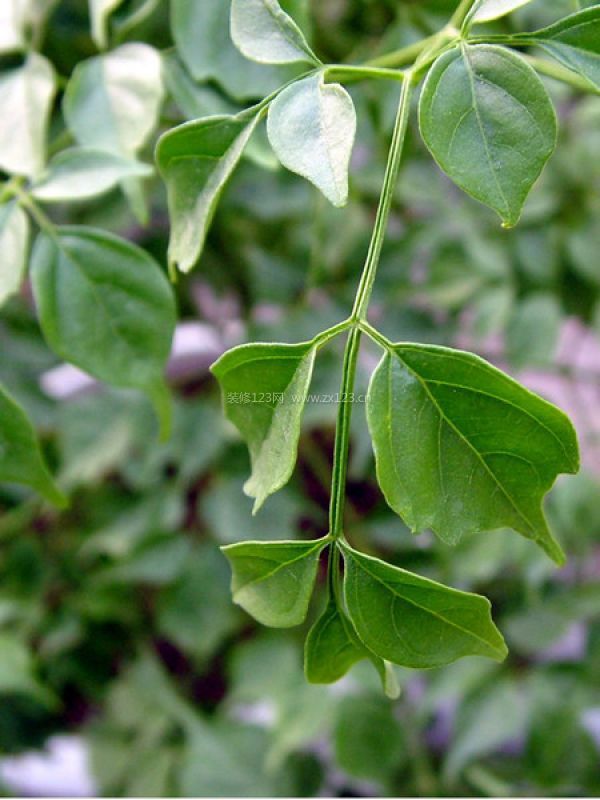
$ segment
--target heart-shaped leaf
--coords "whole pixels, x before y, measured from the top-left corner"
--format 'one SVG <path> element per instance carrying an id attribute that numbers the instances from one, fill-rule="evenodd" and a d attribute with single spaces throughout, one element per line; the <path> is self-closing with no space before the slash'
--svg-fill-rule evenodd
<path id="1" fill-rule="evenodd" d="M 238 163 L 259 119 L 258 115 L 250 116 L 244 113 L 237 116 L 216 116 L 183 124 L 163 135 L 159 140 L 156 152 L 156 161 L 167 186 L 169 212 L 171 221 L 171 231 L 169 245 L 169 261 L 172 268 L 178 268 L 184 272 L 190 271 L 200 257 L 208 230 L 221 194 L 228 180 Z"/>
<path id="2" fill-rule="evenodd" d="M 223 355 L 211 368 L 221 387 L 226 415 L 235 425 L 248 445 L 252 464 L 252 475 L 243 488 L 247 495 L 255 498 L 254 513 L 260 508 L 268 496 L 282 487 L 289 480 L 295 465 L 302 418 L 306 396 L 311 380 L 316 349 L 311 342 L 294 345 L 280 344 L 253 344 L 237 347 Z"/>
<path id="3" fill-rule="evenodd" d="M 259 63 L 280 64 L 300 62 L 319 63 L 318 59 L 309 46 L 302 32 L 291 17 L 281 9 L 278 0 L 232 0 L 231 11 L 231 34 L 233 42 L 244 56 Z"/>
<path id="4" fill-rule="evenodd" d="M 485 656 L 501 661 L 508 654 L 504 640 L 492 621 L 490 602 L 484 597 L 452 589 L 360 553 L 344 544 L 343 549 L 345 566 L 344 591 L 349 615 L 360 638 L 368 648 L 382 658 L 406 667 L 417 668 L 430 668 L 447 664 L 467 655 Z"/>
<path id="5" fill-rule="evenodd" d="M 419 110 L 420 129 L 425 142 L 438 164 L 461 189 L 498 212 L 506 228 L 518 223 L 524 202 L 555 147 L 557 132 L 555 112 L 543 84 L 531 67 L 521 57 L 505 48 L 489 45 L 463 46 L 442 54 L 433 65 L 422 92 Z"/>
<path id="6" fill-rule="evenodd" d="M 539 544 L 557 564 L 565 563 L 562 550 L 549 531 L 540 503 L 559 473 L 575 473 L 579 467 L 576 435 L 569 420 L 560 410 L 535 395 L 475 355 L 441 347 L 397 344 L 385 355 L 373 375 L 368 396 L 367 415 L 376 458 L 378 480 L 388 503 L 415 532 L 430 528 L 444 541 L 453 545 L 465 534 L 508 526 Z"/>
<path id="7" fill-rule="evenodd" d="M 0 387 L 0 481 L 23 484 L 31 487 L 56 506 L 62 508 L 66 506 L 66 499 L 54 482 L 44 462 L 34 430 L 27 416 L 18 404 Z"/>
<path id="8" fill-rule="evenodd" d="M 278 158 L 285 167 L 311 181 L 334 206 L 340 207 L 346 204 L 348 197 L 348 171 L 356 130 L 356 114 L 352 100 L 347 92 L 339 84 L 326 84 L 321 73 L 296 82 L 282 91 L 272 103 L 269 112 L 267 126 L 269 140 Z"/>
<path id="9" fill-rule="evenodd" d="M 306 616 L 315 581 L 320 553 L 327 544 L 327 538 L 316 541 L 242 542 L 221 548 L 228 559 L 232 569 L 232 590 L 234 601 L 262 624 L 272 627 L 290 627 L 301 624 Z"/>

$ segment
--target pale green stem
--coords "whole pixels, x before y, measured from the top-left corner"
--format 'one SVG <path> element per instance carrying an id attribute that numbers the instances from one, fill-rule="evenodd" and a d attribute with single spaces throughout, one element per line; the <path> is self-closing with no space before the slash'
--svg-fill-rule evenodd
<path id="1" fill-rule="evenodd" d="M 439 34 L 434 34 L 397 50 L 369 60 L 365 62 L 365 66 L 374 67 L 401 67 L 412 63 L 419 55 L 436 41 Z"/>
<path id="2" fill-rule="evenodd" d="M 381 79 L 398 81 L 402 81 L 404 76 L 402 71 L 398 69 L 389 69 L 365 65 L 353 65 L 333 64 L 328 66 L 324 69 L 327 78 L 333 80 L 352 81 L 368 79 Z"/>

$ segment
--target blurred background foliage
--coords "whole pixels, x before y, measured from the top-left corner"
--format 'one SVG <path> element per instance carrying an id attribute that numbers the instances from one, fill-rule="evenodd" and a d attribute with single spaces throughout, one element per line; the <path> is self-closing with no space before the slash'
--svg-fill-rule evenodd
<path id="1" fill-rule="evenodd" d="M 502 666 L 474 658 L 425 673 L 397 670 L 403 690 L 399 701 L 386 700 L 364 662 L 335 687 L 307 686 L 302 675 L 302 630 L 271 632 L 257 626 L 230 602 L 228 569 L 217 546 L 242 539 L 311 537 L 325 534 L 335 405 L 326 402 L 309 405 L 295 478 L 253 519 L 241 488 L 248 471 L 247 453 L 221 416 L 216 388 L 205 367 L 224 348 L 249 339 L 300 341 L 345 317 L 350 306 L 373 222 L 398 90 L 397 84 L 365 83 L 350 87 L 360 116 L 348 208 L 333 210 L 308 184 L 278 168 L 261 131 L 224 195 L 200 266 L 176 285 L 181 318 L 196 335 L 197 349 L 171 370 L 177 397 L 173 438 L 159 445 L 151 409 L 138 395 L 97 386 L 82 392 L 52 391 L 55 359 L 41 338 L 27 288 L 0 310 L 0 379 L 35 419 L 50 460 L 73 500 L 70 510 L 56 514 L 20 488 L 0 488 L 0 752 L 7 755 L 43 746 L 49 736 L 67 732 L 84 736 L 99 793 L 120 795 L 283 796 L 339 795 L 596 796 L 600 788 L 600 452 L 600 102 L 548 81 L 561 121 L 560 143 L 516 230 L 503 231 L 494 215 L 454 189 L 423 151 L 414 120 L 372 309 L 388 338 L 467 345 L 567 408 L 578 424 L 585 466 L 580 475 L 559 482 L 548 501 L 548 514 L 570 560 L 560 572 L 531 544 L 507 531 L 479 534 L 450 549 L 426 534 L 414 538 L 386 506 L 377 489 L 362 407 L 354 415 L 347 525 L 349 541 L 394 563 L 455 586 L 488 595 L 511 652 Z M 281 81 L 272 68 L 248 66 L 227 42 L 226 28 L 216 48 L 211 32 L 171 26 L 167 1 L 123 0 L 111 18 L 111 42 L 144 41 L 163 51 L 166 90 L 160 127 L 246 105 Z M 437 29 L 454 9 L 454 0 L 320 0 L 283 3 L 303 23 L 324 61 L 358 61 L 395 49 Z M 140 222 L 117 189 L 92 203 L 55 207 L 54 219 L 106 228 L 139 243 L 164 263 L 168 228 L 164 189 L 157 177 L 144 183 L 149 220 Z M 96 54 L 84 0 L 48 1 L 41 51 L 55 64 L 63 89 L 77 64 Z M 571 0 L 535 1 L 496 26 L 530 30 L 569 12 Z M 338 343 L 319 355 L 313 392 L 336 392 L 342 366 Z M 57 101 L 52 121 L 52 147 L 59 150 L 69 140 Z M 376 357 L 367 347 L 362 358 L 363 386 Z M 323 581 L 310 618 L 323 601 Z"/>

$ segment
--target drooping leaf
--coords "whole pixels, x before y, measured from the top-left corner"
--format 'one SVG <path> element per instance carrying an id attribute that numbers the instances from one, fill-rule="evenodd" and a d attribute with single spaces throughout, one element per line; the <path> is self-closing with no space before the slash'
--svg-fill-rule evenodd
<path id="1" fill-rule="evenodd" d="M 285 167 L 311 181 L 334 206 L 340 207 L 346 204 L 348 197 L 348 171 L 356 130 L 356 114 L 352 100 L 344 88 L 338 84 L 326 84 L 321 73 L 294 83 L 282 91 L 270 105 L 267 126 L 269 140 L 278 158 Z"/>
<path id="2" fill-rule="evenodd" d="M 175 304 L 169 283 L 156 262 L 144 251 L 132 244 L 105 232 L 83 227 L 58 228 L 55 238 L 41 233 L 35 245 L 32 261 L 32 284 L 42 329 L 49 344 L 57 354 L 99 379 L 118 386 L 140 388 L 153 393 L 159 391 L 175 325 Z"/>
<path id="3" fill-rule="evenodd" d="M 468 21 L 474 23 L 481 23 L 491 21 L 506 15 L 519 8 L 531 2 L 531 0 L 480 0 L 475 5 L 468 17 Z"/>
<path id="4" fill-rule="evenodd" d="M 81 200 L 101 194 L 116 186 L 120 181 L 134 177 L 147 177 L 152 174 L 152 168 L 148 165 L 111 152 L 84 147 L 73 147 L 61 152 L 52 159 L 47 170 L 34 185 L 32 191 L 33 196 L 43 202 L 64 202 Z"/>
<path id="5" fill-rule="evenodd" d="M 519 56 L 508 49 L 492 45 L 462 45 L 441 55 L 431 69 L 422 92 L 419 110 L 420 129 L 425 142 L 438 164 L 460 188 L 498 213 L 507 228 L 518 222 L 524 202 L 555 147 L 557 132 L 555 112 L 544 86 L 531 67 Z"/>
<path id="6" fill-rule="evenodd" d="M 237 100 L 257 99 L 266 96 L 291 79 L 298 71 L 298 67 L 280 66 L 268 66 L 249 61 L 240 53 L 231 40 L 230 31 L 230 0 L 175 0 L 171 5 L 171 26 L 178 53 L 196 81 L 216 81 L 232 97 Z"/>
<path id="7" fill-rule="evenodd" d="M 342 678 L 356 662 L 369 657 L 369 653 L 364 647 L 353 630 L 350 622 L 338 608 L 334 600 L 330 598 L 323 612 L 310 630 L 305 641 L 304 656 L 304 667 L 307 680 L 312 683 L 323 684 L 333 683 Z"/>
<path id="8" fill-rule="evenodd" d="M 66 506 L 66 499 L 54 482 L 44 462 L 34 430 L 27 416 L 18 404 L 0 387 L 0 481 L 23 484 L 31 487 L 57 507 L 62 508 Z"/>
<path id="9" fill-rule="evenodd" d="M 309 46 L 302 32 L 291 17 L 282 10 L 277 0 L 232 0 L 231 9 L 231 36 L 234 43 L 244 56 L 256 62 L 270 64 L 280 64 L 300 62 L 319 63 L 318 59 Z"/>
<path id="10" fill-rule="evenodd" d="M 45 161 L 47 124 L 55 92 L 55 73 L 49 61 L 39 54 L 31 53 L 22 66 L 0 74 L 0 107 L 2 111 L 2 118 L 0 122 L 0 169 L 13 174 L 34 178 L 42 169 Z"/>
<path id="11" fill-rule="evenodd" d="M 420 345 L 396 345 L 385 355 L 373 375 L 368 396 L 367 413 L 376 459 L 378 480 L 388 503 L 416 533 L 430 527 L 443 541 L 453 545 L 466 533 L 510 527 L 539 544 L 557 564 L 565 562 L 562 550 L 549 531 L 540 503 L 560 472 L 572 473 L 578 470 L 578 449 L 575 433 L 569 420 L 560 410 L 535 395 L 475 355 L 440 347 Z"/>
<path id="12" fill-rule="evenodd" d="M 231 587 L 234 601 L 259 622 L 270 627 L 290 627 L 301 624 L 305 619 L 316 576 L 320 553 L 327 544 L 326 538 L 316 541 L 251 542 L 242 542 L 221 548 L 228 559 L 232 569 L 232 582 Z"/>
<path id="13" fill-rule="evenodd" d="M 0 206 L 0 307 L 7 298 L 19 291 L 25 272 L 28 251 L 30 227 L 28 217 L 15 200 Z"/>
<path id="14" fill-rule="evenodd" d="M 171 225 L 169 248 L 169 263 L 184 272 L 190 271 L 200 257 L 208 230 L 221 194 L 256 126 L 259 117 L 242 114 L 237 116 L 217 116 L 186 123 L 164 134 L 159 140 L 156 153 L 157 164 L 167 186 L 168 202 Z"/>
<path id="15" fill-rule="evenodd" d="M 500 661 L 506 656 L 507 650 L 502 637 L 492 621 L 489 602 L 485 597 L 456 590 L 390 565 L 375 558 L 359 553 L 345 544 L 343 550 L 345 567 L 344 590 L 349 615 L 360 638 L 369 649 L 381 657 L 394 663 L 413 668 L 429 668 L 447 664 L 467 655 L 486 656 Z"/>
<path id="16" fill-rule="evenodd" d="M 98 48 L 103 49 L 107 48 L 108 44 L 108 24 L 110 16 L 124 0 L 88 0 L 91 25 L 92 37 Z"/>
<path id="17" fill-rule="evenodd" d="M 248 445 L 252 464 L 252 474 L 244 487 L 244 492 L 255 499 L 254 512 L 258 510 L 269 495 L 275 492 L 287 483 L 294 469 L 305 399 L 311 380 L 316 348 L 310 342 L 295 345 L 275 344 L 252 344 L 239 346 L 223 355 L 211 368 L 221 387 L 226 415 L 235 425 Z"/>
<path id="18" fill-rule="evenodd" d="M 133 155 L 144 145 L 156 126 L 163 97 L 163 89 L 161 75 L 161 59 L 159 53 L 149 45 L 138 43 L 128 43 L 106 54 L 94 57 L 79 63 L 75 69 L 66 89 L 63 105 L 64 114 L 68 126 L 79 144 L 124 155 Z"/>
<path id="19" fill-rule="evenodd" d="M 596 5 L 573 14 L 544 29 L 538 31 L 533 34 L 523 34 L 523 38 L 532 39 L 554 58 L 570 69 L 578 73 L 588 81 L 596 90 L 600 92 L 600 6 Z"/>

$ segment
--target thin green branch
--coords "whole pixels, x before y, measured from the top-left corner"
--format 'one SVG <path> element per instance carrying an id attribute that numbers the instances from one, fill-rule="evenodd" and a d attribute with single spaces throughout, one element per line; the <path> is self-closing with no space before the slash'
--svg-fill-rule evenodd
<path id="1" fill-rule="evenodd" d="M 404 47 L 365 62 L 364 66 L 387 68 L 401 67 L 411 64 L 425 50 L 435 42 L 439 34 L 434 34 Z"/>
<path id="2" fill-rule="evenodd" d="M 398 69 L 389 69 L 365 65 L 356 65 L 333 64 L 326 67 L 324 71 L 327 78 L 334 80 L 340 80 L 345 82 L 369 79 L 381 79 L 399 81 L 403 81 L 404 73 Z"/>

